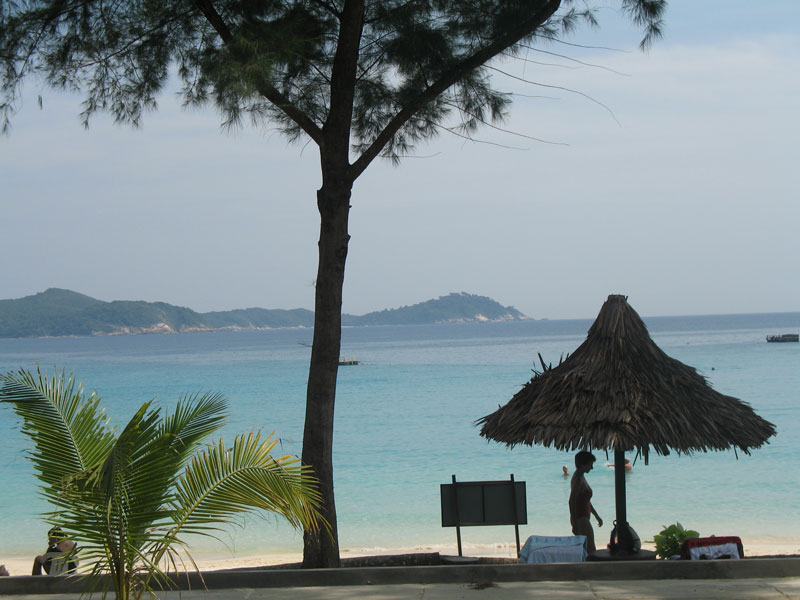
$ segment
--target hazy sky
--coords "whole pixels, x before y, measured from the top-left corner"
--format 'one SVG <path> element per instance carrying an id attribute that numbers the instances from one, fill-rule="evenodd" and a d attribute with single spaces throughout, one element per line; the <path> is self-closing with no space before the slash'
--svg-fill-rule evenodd
<path id="1" fill-rule="evenodd" d="M 485 129 L 475 138 L 496 144 L 470 143 L 446 134 L 422 146 L 398 167 L 375 162 L 355 184 L 351 215 L 351 239 L 344 291 L 344 311 L 354 314 L 415 303 L 459 290 L 488 296 L 537 318 L 593 317 L 609 293 L 624 293 L 641 315 L 800 311 L 800 205 L 798 197 L 800 162 L 800 1 L 670 0 L 664 38 L 646 54 L 635 50 L 640 33 L 617 22 L 614 9 L 602 11 L 600 31 L 578 31 L 573 42 L 617 49 L 596 50 L 554 45 L 544 49 L 585 63 L 531 51 L 521 60 L 496 65 L 501 70 L 550 87 L 525 84 L 495 71 L 495 86 L 518 93 L 505 128 L 552 144 Z M 215 110 L 185 111 L 173 93 L 166 93 L 140 130 L 112 125 L 106 116 L 96 117 L 87 132 L 79 124 L 80 99 L 29 83 L 10 135 L 0 140 L 0 298 L 18 298 L 57 286 L 102 299 L 163 301 L 203 311 L 250 307 L 312 309 L 319 223 L 314 196 L 320 180 L 316 147 L 288 146 L 278 133 L 249 129 L 223 134 Z"/>

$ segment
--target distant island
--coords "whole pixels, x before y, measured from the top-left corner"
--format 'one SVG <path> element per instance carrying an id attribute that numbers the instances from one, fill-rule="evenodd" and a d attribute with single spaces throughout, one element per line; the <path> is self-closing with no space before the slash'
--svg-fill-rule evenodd
<path id="1" fill-rule="evenodd" d="M 43 292 L 18 299 L 0 300 L 0 338 L 81 336 L 161 333 L 313 327 L 314 312 L 304 309 L 291 310 L 252 308 L 215 312 L 199 313 L 190 309 L 161 302 L 127 301 L 104 302 L 70 290 L 51 288 Z M 344 326 L 414 325 L 420 324 L 482 322 L 526 320 L 530 319 L 512 306 L 505 307 L 490 298 L 461 292 L 451 294 L 409 306 L 373 312 L 360 316 L 344 314 L 341 320 Z"/>

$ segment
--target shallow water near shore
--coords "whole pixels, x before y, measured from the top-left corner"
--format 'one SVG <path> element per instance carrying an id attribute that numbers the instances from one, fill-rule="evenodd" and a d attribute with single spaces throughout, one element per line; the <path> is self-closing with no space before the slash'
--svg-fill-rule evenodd
<path id="1" fill-rule="evenodd" d="M 508 401 L 538 366 L 537 352 L 553 363 L 584 341 L 591 319 L 344 329 L 342 354 L 362 362 L 339 370 L 335 433 L 335 482 L 341 547 L 378 552 L 399 547 L 423 551 L 453 548 L 456 532 L 441 527 L 439 487 L 455 474 L 459 480 L 506 479 L 510 473 L 527 485 L 528 524 L 521 526 L 521 535 L 569 535 L 567 504 L 569 481 L 560 473 L 562 464 L 572 465 L 572 455 L 541 447 L 509 449 L 479 437 L 474 421 Z M 728 452 L 662 457 L 652 453 L 649 466 L 638 460 L 627 480 L 628 519 L 644 541 L 675 520 L 706 535 L 728 535 L 780 541 L 800 540 L 800 505 L 796 477 L 800 470 L 800 402 L 800 344 L 766 344 L 765 335 L 799 331 L 800 313 L 644 319 L 654 339 L 667 354 L 696 368 L 719 391 L 750 403 L 758 414 L 777 425 L 778 435 L 750 456 Z M 231 417 L 222 434 L 226 439 L 255 427 L 280 435 L 284 453 L 300 454 L 311 330 L 294 329 L 169 335 L 0 340 L 0 372 L 23 368 L 64 369 L 100 395 L 113 421 L 120 426 L 147 399 L 172 407 L 181 394 L 218 390 L 229 398 Z M 31 556 L 41 551 L 47 526 L 39 516 L 48 507 L 39 499 L 32 467 L 23 454 L 29 443 L 18 430 L 18 419 L 8 407 L 0 407 L 0 470 L 2 474 L 0 534 L 5 556 Z M 303 547 L 301 537 L 269 516 L 242 519 L 242 526 L 221 534 L 221 540 L 191 540 L 195 555 L 297 552 Z M 599 542 L 609 534 L 614 515 L 614 478 L 605 453 L 598 453 L 598 462 L 588 477 L 594 491 L 593 503 L 607 524 L 595 533 Z M 465 528 L 461 536 L 472 549 L 500 549 L 514 545 L 513 527 Z"/>

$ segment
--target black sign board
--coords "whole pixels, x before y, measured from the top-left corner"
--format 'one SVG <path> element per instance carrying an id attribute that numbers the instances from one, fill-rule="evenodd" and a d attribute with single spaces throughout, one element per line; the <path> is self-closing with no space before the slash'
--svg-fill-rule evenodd
<path id="1" fill-rule="evenodd" d="M 453 483 L 440 485 L 442 527 L 456 527 L 459 555 L 463 554 L 461 548 L 460 526 L 471 526 L 514 525 L 517 539 L 517 549 L 519 553 L 519 540 L 518 525 L 527 523 L 526 490 L 524 481 L 516 482 L 511 475 L 509 480 L 494 481 L 458 482 L 453 474 Z"/>

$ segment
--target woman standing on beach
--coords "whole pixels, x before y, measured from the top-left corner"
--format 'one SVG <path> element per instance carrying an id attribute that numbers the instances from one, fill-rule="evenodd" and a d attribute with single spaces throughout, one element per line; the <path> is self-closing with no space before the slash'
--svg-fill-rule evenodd
<path id="1" fill-rule="evenodd" d="M 569 499 L 570 522 L 573 534 L 586 536 L 586 546 L 589 553 L 595 552 L 596 548 L 593 530 L 589 516 L 594 515 L 598 523 L 598 527 L 602 527 L 603 522 L 591 503 L 592 490 L 585 478 L 585 474 L 592 470 L 596 458 L 589 451 L 579 451 L 575 457 L 575 471 L 571 480 L 571 491 Z"/>

